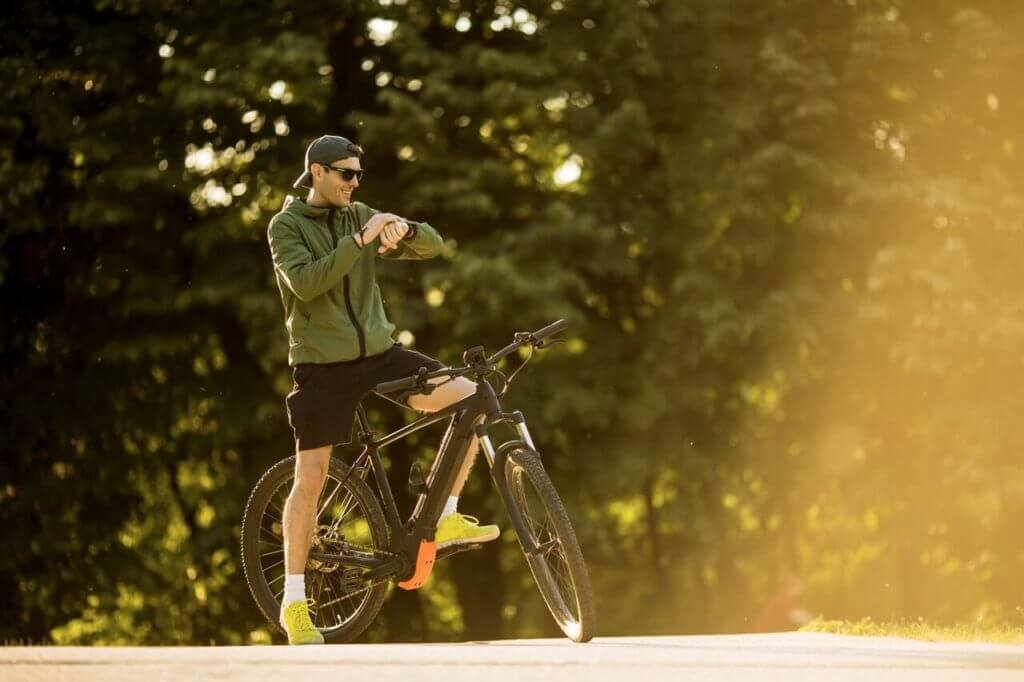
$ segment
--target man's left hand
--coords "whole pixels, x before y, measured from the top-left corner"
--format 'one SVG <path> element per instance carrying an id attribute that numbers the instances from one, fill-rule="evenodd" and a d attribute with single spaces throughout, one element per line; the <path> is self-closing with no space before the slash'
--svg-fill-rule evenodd
<path id="1" fill-rule="evenodd" d="M 383 254 L 392 249 L 397 249 L 400 242 L 403 238 L 409 232 L 410 228 L 406 222 L 396 220 L 388 223 L 385 228 L 381 231 L 379 236 L 381 243 L 376 253 Z"/>

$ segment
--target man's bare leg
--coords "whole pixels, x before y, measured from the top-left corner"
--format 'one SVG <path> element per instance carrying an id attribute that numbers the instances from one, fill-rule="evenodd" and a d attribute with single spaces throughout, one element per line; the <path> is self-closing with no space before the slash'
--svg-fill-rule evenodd
<path id="1" fill-rule="evenodd" d="M 436 538 L 438 549 L 454 544 L 464 544 L 489 541 L 498 538 L 500 531 L 496 525 L 480 526 L 476 520 L 458 513 L 457 508 L 458 499 L 467 480 L 479 449 L 479 439 L 473 434 L 470 441 L 465 460 L 455 479 L 451 493 L 440 516 Z M 420 411 L 434 412 L 448 406 L 473 394 L 476 390 L 476 383 L 462 377 L 451 382 L 444 383 L 428 396 L 411 396 L 408 401 L 411 407 Z M 432 381 L 441 383 L 446 380 L 442 377 Z M 435 458 L 434 466 L 439 463 L 439 459 Z M 477 423 L 484 419 L 480 416 Z"/>
<path id="2" fill-rule="evenodd" d="M 412 408 L 422 412 L 435 412 L 463 399 L 476 392 L 476 383 L 468 379 L 461 377 L 449 382 L 446 377 L 436 377 L 429 382 L 442 385 L 429 395 L 413 395 L 407 401 Z M 479 440 L 474 433 L 471 437 L 466 459 L 455 480 L 451 494 L 454 498 L 459 496 L 467 480 L 479 448 Z M 480 417 L 476 423 L 481 423 L 484 417 Z"/>
<path id="3" fill-rule="evenodd" d="M 475 461 L 479 448 L 479 439 L 473 435 L 468 449 L 465 461 L 459 472 L 454 484 L 451 495 L 457 497 L 460 495 Z M 476 421 L 479 425 L 483 420 L 483 416 Z"/>
<path id="4" fill-rule="evenodd" d="M 297 452 L 294 482 L 283 512 L 284 553 L 286 572 L 286 583 L 291 576 L 294 584 L 297 576 L 303 576 L 310 546 L 317 512 L 316 506 L 326 478 L 332 446 L 325 446 L 320 448 Z M 290 593 L 286 590 L 283 606 L 297 598 L 305 599 L 305 595 L 297 596 Z"/>

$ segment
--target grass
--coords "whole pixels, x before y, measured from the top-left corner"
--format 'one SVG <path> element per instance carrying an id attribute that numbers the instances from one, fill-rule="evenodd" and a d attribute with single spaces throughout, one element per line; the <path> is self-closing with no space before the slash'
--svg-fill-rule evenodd
<path id="1" fill-rule="evenodd" d="M 0 647 L 27 647 L 48 646 L 48 643 L 41 641 L 35 641 L 28 639 L 5 639 L 0 643 Z"/>
<path id="2" fill-rule="evenodd" d="M 825 620 L 819 617 L 801 628 L 801 632 L 820 632 L 864 636 L 907 638 L 926 641 L 945 642 L 976 642 L 1018 644 L 1024 644 L 1024 627 L 1007 623 L 977 622 L 967 622 L 949 626 L 935 625 L 921 621 L 875 622 L 869 617 L 856 621 Z"/>

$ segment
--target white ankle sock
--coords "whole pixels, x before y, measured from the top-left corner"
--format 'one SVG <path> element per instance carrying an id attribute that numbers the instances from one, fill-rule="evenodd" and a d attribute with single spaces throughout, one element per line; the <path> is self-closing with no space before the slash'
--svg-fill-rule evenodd
<path id="1" fill-rule="evenodd" d="M 285 576 L 285 590 L 282 602 L 282 606 L 286 606 L 295 601 L 306 601 L 305 593 L 304 574 L 293 575 L 289 574 Z"/>
<path id="2" fill-rule="evenodd" d="M 458 496 L 450 496 L 442 511 L 439 521 L 444 519 L 448 516 L 457 512 Z"/>

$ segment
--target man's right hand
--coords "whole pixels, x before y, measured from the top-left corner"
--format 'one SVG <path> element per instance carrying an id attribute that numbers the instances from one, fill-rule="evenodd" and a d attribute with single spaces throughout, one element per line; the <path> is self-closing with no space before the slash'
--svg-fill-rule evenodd
<path id="1" fill-rule="evenodd" d="M 404 222 L 404 219 L 394 214 L 386 213 L 377 213 L 370 218 L 361 230 L 361 239 L 364 246 L 375 240 L 386 227 L 390 223 L 398 221 Z"/>

